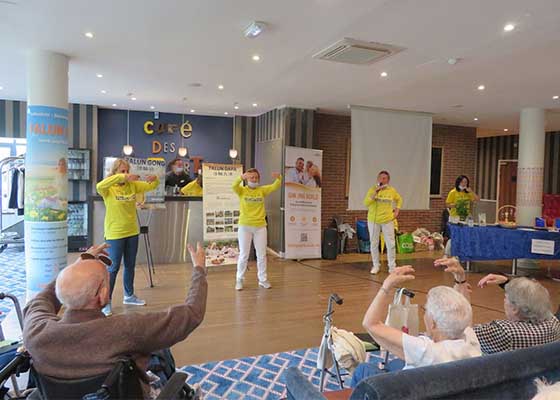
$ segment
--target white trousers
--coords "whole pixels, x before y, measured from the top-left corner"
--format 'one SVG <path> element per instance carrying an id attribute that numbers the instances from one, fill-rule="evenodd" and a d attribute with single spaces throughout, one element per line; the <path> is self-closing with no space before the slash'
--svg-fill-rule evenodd
<path id="1" fill-rule="evenodd" d="M 387 250 L 388 266 L 391 269 L 396 267 L 396 247 L 394 223 L 395 222 L 391 221 L 385 224 L 377 224 L 372 222 L 368 222 L 368 227 L 370 238 L 370 249 L 374 268 L 375 267 L 380 267 L 380 262 L 379 242 L 381 230 L 383 233 Z"/>
<path id="2" fill-rule="evenodd" d="M 239 250 L 240 250 L 237 267 L 237 280 L 243 280 L 247 267 L 248 260 L 252 242 L 254 242 L 257 260 L 258 278 L 259 282 L 263 282 L 267 281 L 267 260 L 266 256 L 267 244 L 267 227 L 239 226 L 238 232 Z"/>

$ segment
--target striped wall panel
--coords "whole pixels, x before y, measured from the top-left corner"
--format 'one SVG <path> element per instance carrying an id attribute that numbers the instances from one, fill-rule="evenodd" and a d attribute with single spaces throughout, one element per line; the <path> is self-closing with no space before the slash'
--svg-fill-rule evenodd
<path id="1" fill-rule="evenodd" d="M 86 148 L 92 150 L 92 180 L 88 182 L 72 181 L 69 182 L 69 199 L 72 201 L 83 201 L 87 200 L 87 196 L 92 193 L 93 189 L 92 182 L 96 182 L 96 171 L 97 145 L 97 106 L 76 104 L 69 104 L 68 139 L 69 148 Z M 22 101 L 0 100 L 0 137 L 17 138 L 25 138 L 26 134 L 26 102 Z"/>
<path id="2" fill-rule="evenodd" d="M 238 157 L 241 163 L 244 167 L 246 169 L 253 167 L 255 162 L 255 117 L 235 116 L 234 121 L 233 144 L 234 148 L 238 150 Z"/>
<path id="3" fill-rule="evenodd" d="M 499 136 L 495 137 L 479 138 L 477 142 L 477 161 L 476 172 L 477 192 L 483 199 L 496 200 L 498 168 L 498 160 L 516 160 L 518 157 L 518 149 L 519 135 L 511 135 L 509 136 Z M 544 193 L 555 194 L 560 194 L 560 132 L 548 132 L 546 135 L 544 169 Z"/>

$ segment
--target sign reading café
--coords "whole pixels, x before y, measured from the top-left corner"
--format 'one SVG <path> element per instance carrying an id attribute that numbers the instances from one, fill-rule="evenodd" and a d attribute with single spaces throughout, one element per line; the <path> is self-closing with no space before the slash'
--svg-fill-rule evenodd
<path id="1" fill-rule="evenodd" d="M 165 123 L 156 123 L 151 120 L 147 120 L 144 124 L 143 128 L 146 135 L 158 135 L 157 139 L 152 140 L 152 154 L 169 153 L 175 153 L 177 148 L 175 142 L 171 141 L 166 141 L 164 137 L 162 141 L 162 139 L 159 135 L 170 135 L 179 134 L 182 138 L 187 139 L 192 136 L 192 126 L 188 120 L 181 124 Z"/>

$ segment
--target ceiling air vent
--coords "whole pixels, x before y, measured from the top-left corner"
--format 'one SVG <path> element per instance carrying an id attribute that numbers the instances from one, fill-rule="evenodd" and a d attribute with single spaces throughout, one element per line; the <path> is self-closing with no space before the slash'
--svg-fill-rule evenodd
<path id="1" fill-rule="evenodd" d="M 325 49 L 312 56 L 315 58 L 330 61 L 361 65 L 368 65 L 393 55 L 403 50 L 403 48 L 390 45 L 372 42 L 367 42 L 346 38 L 337 42 Z"/>

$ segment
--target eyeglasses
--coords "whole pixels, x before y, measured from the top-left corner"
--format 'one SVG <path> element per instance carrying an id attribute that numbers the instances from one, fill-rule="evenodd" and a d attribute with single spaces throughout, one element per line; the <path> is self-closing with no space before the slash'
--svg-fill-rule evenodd
<path id="1" fill-rule="evenodd" d="M 111 266 L 112 264 L 112 260 L 108 257 L 104 255 L 100 255 L 96 256 L 92 254 L 88 253 L 83 253 L 79 255 L 82 260 L 97 260 L 101 262 L 106 266 Z"/>

